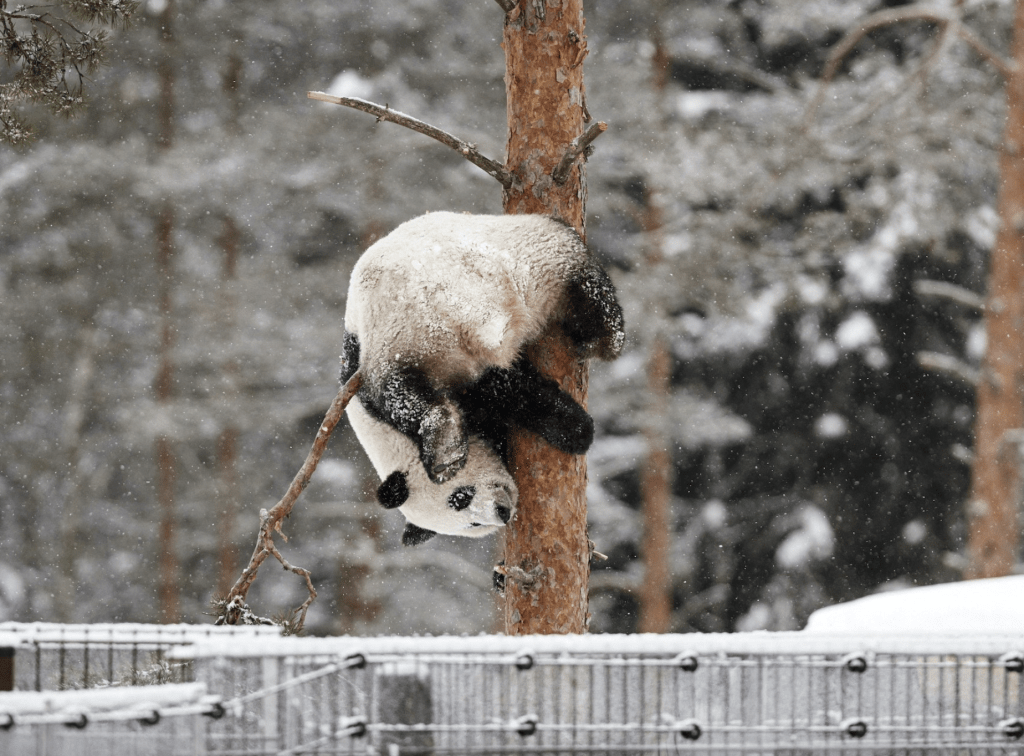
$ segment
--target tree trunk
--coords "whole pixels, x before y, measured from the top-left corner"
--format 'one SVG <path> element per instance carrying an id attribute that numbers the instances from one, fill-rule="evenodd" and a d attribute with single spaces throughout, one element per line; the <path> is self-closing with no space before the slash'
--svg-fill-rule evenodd
<path id="1" fill-rule="evenodd" d="M 648 458 L 642 471 L 641 486 L 643 523 L 641 554 L 645 567 L 644 580 L 639 592 L 638 632 L 663 633 L 670 631 L 672 619 L 672 579 L 670 565 L 671 535 L 673 531 L 671 512 L 672 479 L 673 475 L 668 419 L 671 402 L 671 356 L 661 327 L 666 318 L 665 303 L 653 297 L 645 309 L 645 331 L 649 325 L 653 331 L 647 342 L 647 413 L 644 430 Z M 661 28 L 665 7 L 664 0 L 651 0 L 652 20 L 650 32 L 654 50 L 651 60 L 651 83 L 657 102 L 657 136 L 662 144 L 669 143 L 664 137 L 663 97 L 668 78 L 670 61 Z M 640 223 L 647 239 L 645 261 L 651 275 L 657 277 L 663 264 L 663 219 L 656 192 L 650 185 L 654 176 L 648 175 Z"/>
<path id="2" fill-rule="evenodd" d="M 218 497 L 220 504 L 218 528 L 218 591 L 220 595 L 227 595 L 234 583 L 239 563 L 239 547 L 235 538 L 235 525 L 240 505 L 237 470 L 238 431 L 231 419 L 233 408 L 238 398 L 238 366 L 232 356 L 220 364 L 223 409 L 219 413 L 222 425 L 217 447 L 218 473 Z M 224 255 L 221 282 L 219 337 L 226 344 L 231 344 L 235 336 L 235 300 L 234 296 L 239 240 L 239 229 L 231 215 L 225 214 L 219 241 Z"/>
<path id="3" fill-rule="evenodd" d="M 1019 507 L 1021 478 L 1019 441 L 1013 432 L 1024 428 L 1024 2 L 1017 1 L 1012 57 L 1018 65 L 1007 80 L 1007 120 L 1000 163 L 1001 184 L 999 198 L 1000 227 L 991 257 L 986 312 L 987 348 L 977 392 L 977 412 L 972 490 L 968 513 L 970 528 L 968 550 L 970 579 L 1010 575 L 1017 558 L 1020 533 Z"/>
<path id="4" fill-rule="evenodd" d="M 180 610 L 179 567 L 176 551 L 175 534 L 176 527 L 175 496 L 176 463 L 170 439 L 161 434 L 156 440 L 157 494 L 160 510 L 159 544 L 160 562 L 158 595 L 161 621 L 167 623 L 178 622 Z M 161 403 L 169 402 L 172 396 L 173 372 L 172 351 L 174 338 L 173 313 L 173 270 L 174 248 L 173 241 L 174 209 L 168 201 L 160 208 L 156 226 L 158 294 L 161 325 L 159 365 L 155 386 L 156 400 Z M 160 18 L 162 42 L 161 57 L 158 69 L 160 84 L 160 100 L 158 104 L 158 124 L 157 145 L 161 153 L 170 150 L 174 135 L 174 73 L 173 0 L 168 0 Z"/>
<path id="5" fill-rule="evenodd" d="M 506 84 L 508 121 L 507 168 L 515 174 L 516 182 L 504 195 L 504 211 L 509 214 L 537 213 L 558 216 L 584 236 L 586 187 L 582 157 L 578 160 L 565 184 L 557 185 L 550 176 L 571 142 L 581 134 L 586 120 L 582 62 L 586 54 L 582 0 L 564 0 L 559 4 L 519 0 L 506 17 L 503 42 L 506 58 Z M 586 520 L 586 459 L 558 452 L 535 435 L 517 430 L 511 440 L 510 467 L 519 489 L 519 514 L 506 530 L 505 563 L 510 572 L 506 585 L 505 628 L 506 634 L 557 633 L 585 633 L 588 620 L 589 545 Z M 575 359 L 565 335 L 553 328 L 527 352 L 530 359 L 585 407 L 588 377 L 587 365 Z"/>
<path id="6" fill-rule="evenodd" d="M 671 626 L 672 598 L 672 585 L 670 567 L 671 501 L 672 460 L 669 451 L 669 439 L 665 428 L 670 400 L 671 359 L 665 341 L 659 334 L 652 339 L 648 364 L 648 416 L 645 429 L 645 439 L 647 443 L 647 460 L 642 472 L 641 486 L 643 522 L 642 556 L 645 566 L 644 580 L 640 590 L 640 611 L 637 632 L 667 633 Z"/>

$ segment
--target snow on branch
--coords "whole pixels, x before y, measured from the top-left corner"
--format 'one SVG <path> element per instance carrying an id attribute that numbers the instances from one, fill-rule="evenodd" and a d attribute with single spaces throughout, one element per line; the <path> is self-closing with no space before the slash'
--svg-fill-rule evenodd
<path id="1" fill-rule="evenodd" d="M 327 412 L 308 455 L 282 499 L 269 511 L 264 509 L 260 511 L 260 527 L 255 549 L 248 565 L 225 598 L 214 603 L 219 613 L 215 624 L 278 624 L 272 621 L 254 614 L 245 603 L 247 593 L 255 579 L 259 567 L 268 556 L 273 555 L 285 569 L 303 577 L 309 592 L 307 600 L 291 614 L 286 624 L 295 634 L 302 630 L 308 607 L 317 596 L 308 570 L 291 565 L 281 554 L 273 542 L 273 535 L 275 531 L 287 541 L 281 529 L 282 521 L 289 516 L 298 497 L 307 486 L 326 448 L 327 442 L 349 403 L 360 387 L 362 380 L 361 372 L 357 371 L 340 389 Z"/>
<path id="2" fill-rule="evenodd" d="M 960 5 L 948 10 L 921 3 L 915 3 L 910 5 L 879 11 L 868 16 L 855 28 L 846 34 L 834 48 L 828 59 L 817 91 L 807 108 L 804 119 L 805 131 L 809 128 L 830 84 L 842 63 L 865 37 L 873 31 L 888 26 L 909 21 L 925 21 L 937 24 L 940 28 L 940 40 L 933 53 L 927 56 L 923 63 L 907 76 L 899 91 L 903 91 L 906 85 L 915 79 L 922 78 L 935 63 L 949 38 L 955 35 L 964 40 L 1007 78 L 1015 69 L 1015 64 L 1007 60 L 989 47 L 962 23 L 962 9 Z M 869 108 L 868 116 L 875 111 L 877 107 Z"/>
<path id="3" fill-rule="evenodd" d="M 943 374 L 970 386 L 977 386 L 980 381 L 980 371 L 962 360 L 947 354 L 929 351 L 921 351 L 916 356 L 918 364 L 922 369 Z"/>
<path id="4" fill-rule="evenodd" d="M 427 136 L 449 147 L 499 181 L 505 189 L 511 188 L 514 179 L 512 174 L 504 166 L 480 153 L 474 145 L 464 141 L 444 131 L 410 116 L 390 108 L 386 105 L 382 106 L 359 98 L 334 96 L 322 92 L 312 91 L 307 93 L 309 99 L 350 107 L 376 116 L 377 120 L 395 123 Z"/>
<path id="5" fill-rule="evenodd" d="M 565 153 L 552 173 L 552 179 L 555 184 L 561 185 L 565 183 L 569 177 L 572 166 L 577 158 L 586 151 L 599 136 L 607 130 L 607 122 L 597 122 L 589 127 L 585 132 L 571 142 Z"/>
<path id="6" fill-rule="evenodd" d="M 964 306 L 980 311 L 984 311 L 985 303 L 982 296 L 964 287 L 944 281 L 925 279 L 919 279 L 912 282 L 913 290 L 919 297 L 928 298 L 945 299 Z"/>

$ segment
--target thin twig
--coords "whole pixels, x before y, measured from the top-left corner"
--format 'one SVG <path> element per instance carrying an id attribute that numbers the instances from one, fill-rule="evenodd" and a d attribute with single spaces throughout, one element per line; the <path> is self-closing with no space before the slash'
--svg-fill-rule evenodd
<path id="1" fill-rule="evenodd" d="M 352 108 L 374 115 L 379 120 L 388 121 L 405 127 L 429 137 L 449 147 L 499 181 L 507 191 L 513 186 L 514 176 L 502 165 L 480 153 L 475 146 L 444 131 L 403 113 L 359 98 L 334 96 L 321 92 L 312 91 L 307 93 L 309 99 L 340 105 Z"/>
<path id="2" fill-rule="evenodd" d="M 915 20 L 930 21 L 944 25 L 955 19 L 948 14 L 931 7 L 916 4 L 899 8 L 882 11 L 872 14 L 863 20 L 860 25 L 846 34 L 835 47 L 829 57 L 817 91 L 804 116 L 804 131 L 808 130 L 831 82 L 840 65 L 866 35 L 879 28 L 906 21 Z"/>
<path id="3" fill-rule="evenodd" d="M 882 93 L 846 123 L 842 125 L 847 128 L 865 122 L 886 105 L 896 101 L 904 94 L 910 91 L 912 84 L 916 82 L 925 83 L 928 72 L 932 69 L 955 35 L 959 22 L 954 21 L 942 24 L 939 39 L 933 48 L 915 68 L 905 76 L 895 88 L 895 93 L 888 91 Z"/>
<path id="4" fill-rule="evenodd" d="M 556 185 L 563 185 L 569 177 L 572 166 L 577 158 L 587 150 L 590 146 L 608 127 L 606 122 L 597 122 L 591 126 L 571 143 L 560 161 L 552 173 L 552 179 Z"/>
<path id="5" fill-rule="evenodd" d="M 273 543 L 273 531 L 279 533 L 287 541 L 281 529 L 282 521 L 289 516 L 298 497 L 307 486 L 326 448 L 327 442 L 349 403 L 360 387 L 362 380 L 361 372 L 357 371 L 341 388 L 332 403 L 318 431 L 312 447 L 299 471 L 293 479 L 286 493 L 273 508 L 260 511 L 260 529 L 255 548 L 249 563 L 224 600 L 219 603 L 220 611 L 216 624 L 251 624 L 253 619 L 262 620 L 251 613 L 245 603 L 247 593 L 255 579 L 259 567 L 268 556 L 273 555 L 285 569 L 305 577 L 310 596 L 292 615 L 299 615 L 295 630 L 301 630 L 308 607 L 316 597 L 316 592 L 312 584 L 309 571 L 292 565 L 285 560 Z"/>
<path id="6" fill-rule="evenodd" d="M 1006 59 L 986 44 L 965 25 L 959 24 L 957 28 L 957 34 L 971 46 L 1006 78 L 1010 78 L 1017 68 L 1016 62 Z"/>
<path id="7" fill-rule="evenodd" d="M 516 0 L 496 0 L 497 4 L 501 7 L 503 11 L 507 14 L 511 12 L 515 9 L 516 5 Z"/>

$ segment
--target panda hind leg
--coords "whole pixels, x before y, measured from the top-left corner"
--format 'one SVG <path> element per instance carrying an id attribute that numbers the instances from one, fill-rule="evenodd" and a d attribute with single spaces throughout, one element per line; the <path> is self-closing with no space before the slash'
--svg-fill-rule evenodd
<path id="1" fill-rule="evenodd" d="M 379 419 L 391 425 L 415 441 L 419 448 L 419 456 L 429 478 L 436 483 L 442 483 L 452 478 L 465 465 L 468 455 L 468 439 L 461 411 L 451 399 L 435 391 L 423 373 L 413 368 L 405 368 L 389 373 L 379 387 L 369 392 L 369 410 Z"/>
<path id="2" fill-rule="evenodd" d="M 583 357 L 597 357 L 604 360 L 613 360 L 619 356 L 624 346 L 624 321 L 621 307 L 616 297 L 614 285 L 602 267 L 592 260 L 587 260 L 566 284 L 566 315 L 562 322 L 563 328 L 573 341 Z"/>
<path id="3" fill-rule="evenodd" d="M 554 447 L 568 454 L 583 455 L 590 448 L 594 437 L 594 422 L 588 413 L 566 392 L 562 390 L 556 381 L 540 374 L 535 367 L 524 359 L 520 361 L 523 380 L 518 410 L 515 421 L 526 429 L 538 434 Z"/>
<path id="4" fill-rule="evenodd" d="M 488 433 L 488 428 L 504 432 L 510 423 L 515 423 L 540 436 L 557 449 L 570 454 L 584 454 L 591 445 L 594 433 L 594 422 L 583 408 L 553 380 L 544 376 L 526 358 L 520 358 L 510 369 L 490 368 L 462 398 L 462 405 L 476 433 L 485 437 L 500 436 L 502 433 Z"/>

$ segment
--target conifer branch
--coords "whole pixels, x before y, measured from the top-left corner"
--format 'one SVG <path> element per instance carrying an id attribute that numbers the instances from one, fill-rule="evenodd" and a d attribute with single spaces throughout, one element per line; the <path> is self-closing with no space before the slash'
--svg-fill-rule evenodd
<path id="1" fill-rule="evenodd" d="M 8 8 L 7 3 L 0 0 L 0 45 L 11 73 L 0 86 L 0 140 L 14 145 L 31 139 L 32 129 L 20 119 L 13 106 L 19 102 L 30 102 L 44 105 L 54 115 L 71 115 L 84 102 L 83 87 L 86 77 L 103 62 L 107 40 L 105 32 L 74 23 L 66 16 L 47 11 L 51 6 L 16 6 Z M 87 24 L 127 25 L 139 6 L 138 0 L 65 0 L 61 6 L 64 12 L 81 19 Z"/>
<path id="2" fill-rule="evenodd" d="M 449 147 L 499 181 L 506 190 L 513 185 L 514 177 L 504 166 L 480 153 L 475 146 L 431 125 L 398 111 L 359 98 L 334 96 L 321 92 L 312 91 L 307 93 L 309 99 L 350 107 L 373 115 L 380 121 L 388 121 L 405 127 L 429 137 Z"/>
<path id="3" fill-rule="evenodd" d="M 298 497 L 307 486 L 326 448 L 327 442 L 349 403 L 358 391 L 362 381 L 361 371 L 357 371 L 341 388 L 332 403 L 320 427 L 311 449 L 282 499 L 270 510 L 260 510 L 260 527 L 256 546 L 248 564 L 226 598 L 217 602 L 218 616 L 215 624 L 277 624 L 253 614 L 245 603 L 247 592 L 255 580 L 258 568 L 272 554 L 285 569 L 304 577 L 310 597 L 290 616 L 296 619 L 294 623 L 288 622 L 294 632 L 301 632 L 308 607 L 316 597 L 309 571 L 292 565 L 280 554 L 273 541 L 273 533 L 277 532 L 287 541 L 281 529 L 283 520 L 289 516 Z"/>
<path id="4" fill-rule="evenodd" d="M 857 27 L 846 34 L 835 47 L 829 56 L 817 91 L 807 108 L 804 118 L 804 130 L 809 129 L 828 87 L 842 63 L 868 34 L 880 28 L 911 20 L 930 21 L 945 26 L 956 19 L 948 13 L 923 4 L 912 5 L 876 12 L 864 19 Z"/>
<path id="5" fill-rule="evenodd" d="M 598 122 L 593 124 L 570 144 L 560 161 L 551 174 L 555 184 L 562 185 L 567 181 L 572 166 L 577 158 L 586 151 L 599 136 L 607 130 L 607 122 Z"/>

